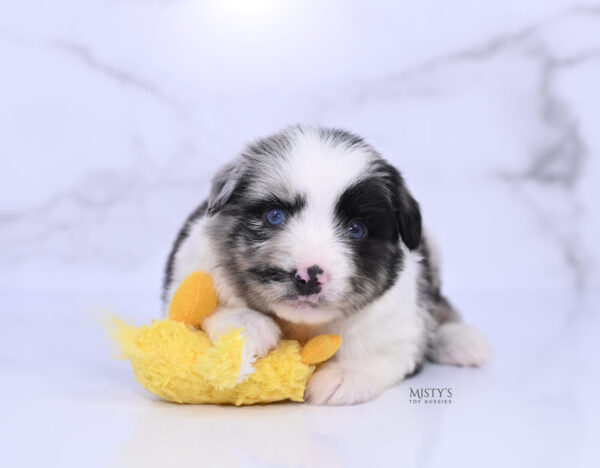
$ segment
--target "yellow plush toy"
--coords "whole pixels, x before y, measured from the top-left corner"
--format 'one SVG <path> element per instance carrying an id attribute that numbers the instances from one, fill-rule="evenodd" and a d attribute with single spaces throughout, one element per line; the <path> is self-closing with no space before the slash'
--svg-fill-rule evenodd
<path id="1" fill-rule="evenodd" d="M 149 391 L 168 401 L 191 404 L 207 403 L 245 405 L 273 402 L 282 400 L 303 401 L 305 387 L 317 364 L 330 358 L 341 346 L 341 338 L 336 335 L 321 335 L 311 339 L 302 349 L 298 341 L 282 340 L 276 349 L 254 363 L 255 370 L 245 381 L 237 382 L 242 362 L 244 339 L 240 329 L 231 330 L 213 343 L 203 331 L 197 329 L 204 318 L 211 314 L 219 303 L 210 276 L 202 272 L 196 272 L 186 278 L 178 288 L 170 305 L 169 318 L 152 322 L 151 326 L 133 327 L 115 316 L 111 318 L 111 335 L 121 348 L 122 357 L 131 360 L 136 378 Z"/>

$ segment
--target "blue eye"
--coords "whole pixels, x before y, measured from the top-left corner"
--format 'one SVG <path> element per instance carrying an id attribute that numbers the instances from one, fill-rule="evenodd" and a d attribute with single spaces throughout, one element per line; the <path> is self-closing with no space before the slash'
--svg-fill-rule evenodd
<path id="1" fill-rule="evenodd" d="M 266 211 L 265 216 L 266 221 L 270 224 L 276 226 L 283 224 L 286 218 L 285 212 L 282 208 L 276 207 L 275 208 L 271 208 Z"/>
<path id="2" fill-rule="evenodd" d="M 367 229 L 364 223 L 358 220 L 354 220 L 350 222 L 348 229 L 349 236 L 353 239 L 361 239 L 365 237 L 367 233 Z"/>

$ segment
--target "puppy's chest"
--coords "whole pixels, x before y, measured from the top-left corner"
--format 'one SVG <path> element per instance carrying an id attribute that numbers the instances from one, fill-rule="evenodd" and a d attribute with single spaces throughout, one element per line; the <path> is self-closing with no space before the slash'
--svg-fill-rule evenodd
<path id="1" fill-rule="evenodd" d="M 304 344 L 313 337 L 324 332 L 320 326 L 292 323 L 278 318 L 276 320 L 282 331 L 284 339 L 299 341 L 302 344 Z"/>

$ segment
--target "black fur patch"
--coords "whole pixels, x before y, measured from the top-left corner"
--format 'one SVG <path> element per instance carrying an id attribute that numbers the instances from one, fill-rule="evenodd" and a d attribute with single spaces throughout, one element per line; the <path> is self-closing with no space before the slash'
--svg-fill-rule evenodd
<path id="1" fill-rule="evenodd" d="M 420 207 L 407 188 L 403 179 L 398 170 L 382 159 L 377 159 L 370 165 L 375 174 L 380 178 L 387 190 L 395 211 L 399 230 L 403 241 L 410 250 L 415 250 L 421 245 L 422 229 L 422 223 Z"/>
<path id="2" fill-rule="evenodd" d="M 287 271 L 283 269 L 276 267 L 268 266 L 252 267 L 248 272 L 252 275 L 259 281 L 263 283 L 276 282 L 289 282 L 292 275 Z"/>
<path id="3" fill-rule="evenodd" d="M 354 261 L 357 267 L 358 275 L 352 279 L 353 288 L 356 293 L 367 296 L 368 302 L 381 295 L 391 287 L 395 282 L 403 260 L 399 242 L 399 231 L 396 219 L 394 204 L 389 191 L 382 182 L 381 177 L 372 177 L 363 180 L 345 190 L 338 200 L 335 210 L 337 222 L 341 234 L 347 237 L 346 241 L 353 251 Z M 366 237 L 362 239 L 351 239 L 347 234 L 348 227 L 353 219 L 359 219 L 365 223 L 368 232 Z"/>
<path id="4" fill-rule="evenodd" d="M 204 202 L 189 215 L 183 226 L 178 233 L 168 258 L 164 276 L 162 297 L 163 301 L 166 300 L 166 293 L 172 281 L 173 277 L 174 262 L 175 256 L 184 240 L 188 237 L 191 225 L 198 219 L 206 215 L 208 203 Z"/>
<path id="5" fill-rule="evenodd" d="M 306 205 L 306 197 L 303 195 L 297 195 L 288 200 L 285 200 L 275 196 L 266 194 L 264 198 L 244 201 L 243 196 L 238 199 L 238 207 L 245 212 L 247 216 L 259 218 L 262 218 L 263 216 L 269 208 L 280 207 L 285 211 L 286 217 L 286 221 L 295 214 L 302 210 Z"/>

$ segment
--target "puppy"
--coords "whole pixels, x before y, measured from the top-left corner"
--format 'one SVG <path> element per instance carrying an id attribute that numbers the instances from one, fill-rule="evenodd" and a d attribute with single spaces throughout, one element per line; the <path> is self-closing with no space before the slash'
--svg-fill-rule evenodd
<path id="1" fill-rule="evenodd" d="M 167 263 L 164 298 L 167 305 L 180 282 L 189 274 L 200 269 L 212 274 L 220 301 L 219 309 L 201 325 L 212 340 L 230 328 L 242 328 L 246 340 L 240 381 L 254 370 L 252 363 L 269 352 L 282 337 L 304 341 L 319 333 L 341 334 L 343 343 L 335 357 L 318 368 L 308 384 L 305 396 L 311 403 L 334 405 L 353 404 L 369 400 L 419 369 L 426 358 L 437 363 L 464 366 L 479 366 L 487 360 L 491 349 L 479 331 L 461 322 L 460 316 L 441 292 L 437 257 L 430 238 L 423 233 L 420 209 L 399 172 L 361 138 L 343 130 L 297 126 L 250 144 L 237 159 L 220 170 L 214 178 L 208 200 L 192 213 L 178 235 Z"/>

